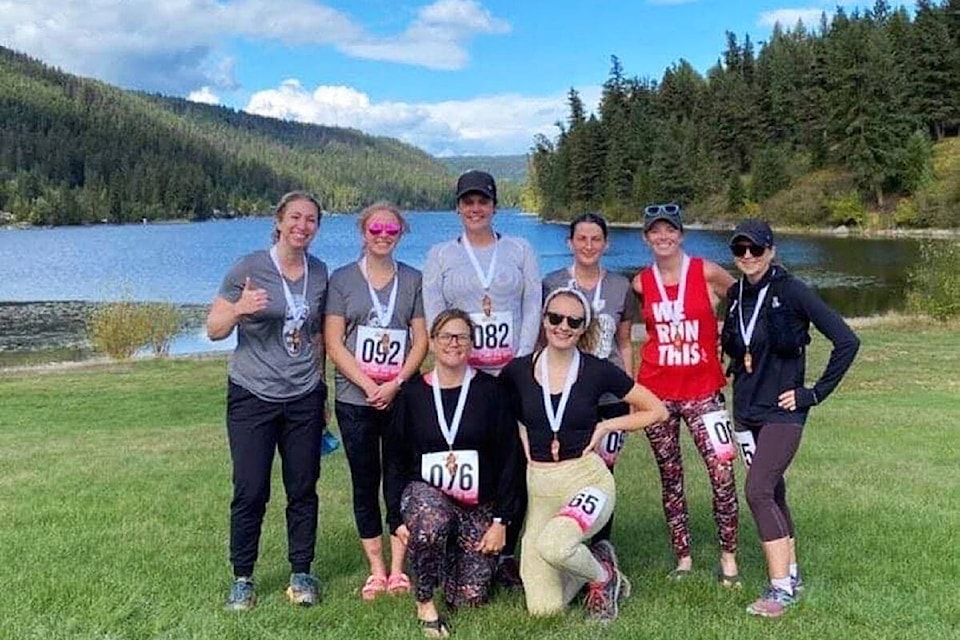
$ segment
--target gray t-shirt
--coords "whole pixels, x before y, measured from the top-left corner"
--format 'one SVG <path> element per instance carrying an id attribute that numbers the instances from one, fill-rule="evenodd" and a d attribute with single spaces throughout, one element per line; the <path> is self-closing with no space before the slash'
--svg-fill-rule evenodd
<path id="1" fill-rule="evenodd" d="M 616 341 L 616 331 L 622 322 L 635 323 L 638 312 L 638 299 L 628 279 L 623 275 L 605 270 L 600 285 L 600 294 L 598 304 L 593 305 L 600 332 L 598 343 L 593 355 L 603 359 L 607 359 L 622 369 L 626 370 L 622 355 Z M 543 280 L 543 297 L 556 288 L 572 286 L 579 289 L 592 304 L 596 291 L 596 287 L 588 290 L 577 287 L 569 268 L 564 268 L 549 273 Z"/>
<path id="2" fill-rule="evenodd" d="M 539 331 L 542 297 L 539 267 L 534 250 L 526 239 L 510 236 L 498 236 L 497 263 L 488 293 L 493 313 L 510 313 L 512 326 L 508 348 L 512 349 L 514 357 L 532 353 Z M 457 239 L 435 245 L 428 252 L 423 271 L 423 301 L 428 327 L 442 310 L 456 307 L 472 314 L 483 313 L 484 288 L 461 240 Z M 473 247 L 474 252 L 482 271 L 486 273 L 494 254 L 494 244 L 483 247 Z M 499 367 L 478 367 L 494 375 L 507 363 L 503 362 Z M 488 335 L 478 337 L 490 339 L 498 336 Z M 474 356 L 479 351 L 475 343 Z"/>
<path id="3" fill-rule="evenodd" d="M 312 338 L 321 333 L 328 278 L 327 267 L 323 261 L 308 255 L 308 287 L 305 298 L 307 304 L 306 315 L 302 323 L 297 323 L 292 309 L 288 309 L 280 274 L 265 249 L 245 256 L 232 266 L 221 285 L 219 295 L 232 303 L 239 300 L 246 278 L 250 278 L 252 286 L 267 290 L 269 302 L 265 309 L 240 321 L 237 327 L 237 345 L 230 359 L 228 374 L 232 381 L 264 400 L 271 401 L 282 401 L 300 396 L 314 389 L 324 376 L 317 363 Z M 287 282 L 297 305 L 303 297 L 303 278 Z"/>
<path id="4" fill-rule="evenodd" d="M 326 310 L 327 314 L 345 318 L 345 329 L 344 342 L 350 352 L 356 355 L 359 326 L 379 327 L 380 323 L 374 310 L 367 283 L 356 261 L 336 269 L 331 275 Z M 394 311 L 385 328 L 402 330 L 406 333 L 405 347 L 402 354 L 376 353 L 374 348 L 370 349 L 370 360 L 376 360 L 378 355 L 401 365 L 411 348 L 412 338 L 409 328 L 412 318 L 424 318 L 421 290 L 421 272 L 404 263 L 397 261 L 397 292 Z M 350 404 L 366 406 L 366 393 L 337 370 L 335 377 L 336 385 L 336 400 Z M 393 284 L 392 280 L 384 288 L 375 290 L 383 310 L 387 309 Z"/>

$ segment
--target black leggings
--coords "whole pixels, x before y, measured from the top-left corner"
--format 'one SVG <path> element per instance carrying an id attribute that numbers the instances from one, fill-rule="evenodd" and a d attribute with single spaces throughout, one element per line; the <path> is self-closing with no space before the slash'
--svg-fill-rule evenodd
<path id="1" fill-rule="evenodd" d="M 741 425 L 742 430 L 751 430 L 757 445 L 752 464 L 747 474 L 745 490 L 746 498 L 757 525 L 761 541 L 766 542 L 795 536 L 794 524 L 787 504 L 784 474 L 798 450 L 803 430 L 803 425 L 791 423 L 768 423 L 757 426 Z"/>
<path id="2" fill-rule="evenodd" d="M 382 466 L 384 442 L 392 415 L 392 410 L 377 410 L 369 406 L 362 406 L 336 401 L 335 408 L 338 424 L 348 461 L 352 480 L 354 517 L 360 539 L 371 539 L 381 537 L 383 530 L 380 497 L 383 470 Z"/>

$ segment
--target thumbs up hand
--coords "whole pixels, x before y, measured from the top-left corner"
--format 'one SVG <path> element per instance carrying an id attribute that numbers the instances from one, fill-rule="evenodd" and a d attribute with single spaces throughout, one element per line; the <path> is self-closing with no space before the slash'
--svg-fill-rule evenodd
<path id="1" fill-rule="evenodd" d="M 243 316 L 247 316 L 261 311 L 266 308 L 269 302 L 269 297 L 266 290 L 258 287 L 252 283 L 251 278 L 247 275 L 240 297 L 235 304 L 235 309 L 237 314 Z"/>

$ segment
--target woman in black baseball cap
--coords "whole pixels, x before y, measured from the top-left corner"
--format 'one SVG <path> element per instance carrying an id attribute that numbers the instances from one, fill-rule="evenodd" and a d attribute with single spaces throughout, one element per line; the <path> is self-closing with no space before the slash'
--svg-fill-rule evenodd
<path id="1" fill-rule="evenodd" d="M 731 360 L 728 371 L 733 373 L 734 412 L 745 461 L 749 463 L 745 493 L 761 539 L 770 582 L 759 599 L 746 608 L 749 614 L 776 618 L 795 602 L 802 582 L 797 565 L 794 526 L 786 500 L 784 474 L 797 451 L 810 408 L 823 402 L 839 383 L 859 350 L 859 339 L 839 315 L 819 298 L 811 288 L 775 263 L 776 251 L 772 229 L 765 221 L 750 219 L 738 224 L 729 243 L 741 277 L 727 292 L 727 310 L 722 333 L 722 345 Z M 806 354 L 811 322 L 833 345 L 826 368 L 812 386 L 805 384 Z"/>

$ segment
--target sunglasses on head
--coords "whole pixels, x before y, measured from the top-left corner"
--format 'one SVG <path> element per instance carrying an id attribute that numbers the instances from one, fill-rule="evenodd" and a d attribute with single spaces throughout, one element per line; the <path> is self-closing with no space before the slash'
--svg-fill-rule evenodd
<path id="1" fill-rule="evenodd" d="M 751 243 L 749 244 L 735 244 L 731 246 L 731 250 L 734 256 L 740 258 L 745 256 L 748 251 L 754 257 L 761 257 L 765 252 L 767 248 Z"/>
<path id="2" fill-rule="evenodd" d="M 668 215 L 675 215 L 679 213 L 681 208 L 676 204 L 665 204 L 661 205 L 650 205 L 644 208 L 644 213 L 646 217 L 654 217 L 665 214 Z"/>
<path id="3" fill-rule="evenodd" d="M 401 225 L 396 223 L 389 223 L 373 222 L 367 226 L 367 231 L 371 234 L 376 236 L 378 235 L 385 234 L 391 236 L 397 236 L 402 229 Z"/>
<path id="4" fill-rule="evenodd" d="M 570 316 L 547 311 L 544 315 L 551 326 L 558 326 L 565 321 L 569 329 L 573 330 L 577 330 L 584 324 L 585 318 L 583 317 Z"/>

